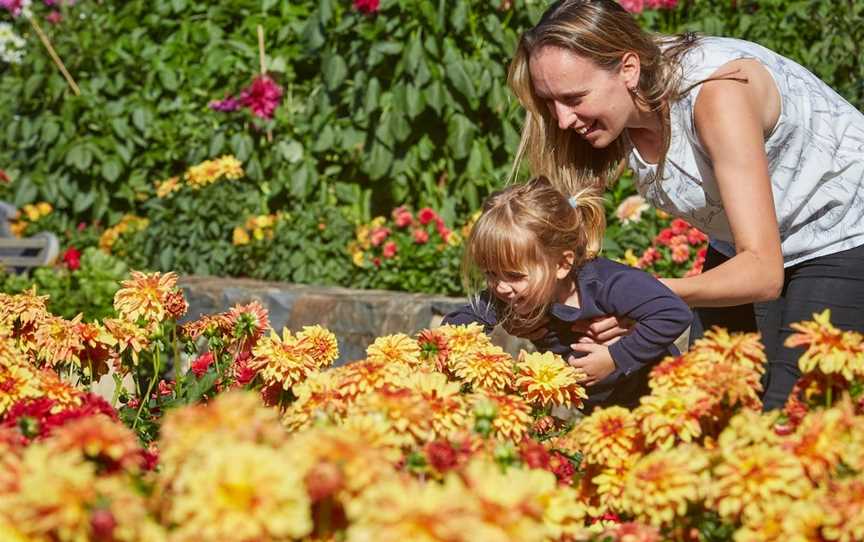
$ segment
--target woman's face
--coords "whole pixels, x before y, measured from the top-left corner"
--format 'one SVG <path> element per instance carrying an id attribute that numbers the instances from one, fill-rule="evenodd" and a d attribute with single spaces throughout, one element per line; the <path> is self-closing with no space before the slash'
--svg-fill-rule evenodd
<path id="1" fill-rule="evenodd" d="M 613 71 L 607 71 L 590 60 L 565 49 L 553 46 L 545 46 L 534 52 L 529 59 L 529 66 L 534 93 L 545 102 L 551 115 L 556 119 L 561 130 L 573 130 L 595 148 L 604 148 L 614 141 L 628 125 L 637 112 L 628 88 L 638 83 L 638 66 L 634 71 L 632 62 L 622 62 L 622 67 Z"/>

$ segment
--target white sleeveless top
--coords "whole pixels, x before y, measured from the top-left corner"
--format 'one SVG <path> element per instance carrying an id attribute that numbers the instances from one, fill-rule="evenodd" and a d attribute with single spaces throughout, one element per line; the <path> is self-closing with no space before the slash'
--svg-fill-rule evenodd
<path id="1" fill-rule="evenodd" d="M 746 58 L 759 60 L 773 77 L 781 97 L 781 111 L 777 124 L 765 142 L 765 146 L 785 266 L 864 245 L 864 115 L 804 67 L 757 44 L 730 38 L 704 37 L 682 60 L 684 72 L 683 88 L 706 78 L 730 61 Z M 693 115 L 694 105 L 700 89 L 698 85 L 670 107 L 672 133 L 663 179 L 655 181 L 656 166 L 645 162 L 634 147 L 628 160 L 636 175 L 637 189 L 654 206 L 688 221 L 708 234 L 712 245 L 727 256 L 735 255 L 733 239 L 714 175 L 711 161 L 696 134 Z"/>

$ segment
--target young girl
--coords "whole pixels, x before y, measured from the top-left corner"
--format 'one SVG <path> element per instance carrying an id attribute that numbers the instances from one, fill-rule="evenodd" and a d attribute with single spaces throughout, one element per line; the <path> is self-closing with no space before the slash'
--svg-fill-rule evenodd
<path id="1" fill-rule="evenodd" d="M 637 406 L 641 396 L 648 392 L 647 381 L 651 367 L 665 356 L 679 354 L 673 344 L 691 322 L 692 315 L 685 303 L 657 280 L 645 272 L 596 256 L 602 240 L 604 214 L 602 198 L 586 192 L 568 199 L 543 176 L 523 184 L 513 185 L 493 195 L 485 202 L 482 214 L 472 230 L 465 252 L 464 278 L 472 291 L 480 272 L 485 276 L 486 290 L 472 296 L 472 303 L 444 317 L 444 324 L 481 323 L 488 334 L 497 324 L 509 329 L 545 329 L 533 343 L 540 352 L 552 351 L 586 374 L 586 412 L 599 405 Z M 607 314 L 615 314 L 635 321 L 631 332 L 609 346 L 580 341 L 583 337 L 572 330 L 573 322 Z"/>

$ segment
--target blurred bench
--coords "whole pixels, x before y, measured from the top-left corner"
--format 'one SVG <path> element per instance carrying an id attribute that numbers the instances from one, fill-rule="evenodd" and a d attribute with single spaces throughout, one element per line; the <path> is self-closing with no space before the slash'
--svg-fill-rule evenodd
<path id="1" fill-rule="evenodd" d="M 42 232 L 27 238 L 16 238 L 10 228 L 10 221 L 17 215 L 17 209 L 9 203 L 0 201 L 0 265 L 9 272 L 21 273 L 31 268 L 53 264 L 59 255 L 59 241 L 53 233 L 47 232 Z"/>

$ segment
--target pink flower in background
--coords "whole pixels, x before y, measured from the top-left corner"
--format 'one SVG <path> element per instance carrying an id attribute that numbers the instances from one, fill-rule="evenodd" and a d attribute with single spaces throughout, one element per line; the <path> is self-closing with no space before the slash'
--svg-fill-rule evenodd
<path id="1" fill-rule="evenodd" d="M 672 9 L 676 7 L 678 3 L 678 0 L 645 0 L 646 6 L 650 9 Z"/>
<path id="2" fill-rule="evenodd" d="M 283 92 L 281 87 L 270 78 L 266 76 L 257 76 L 250 85 L 250 86 L 243 90 L 239 97 L 239 102 L 244 106 L 249 107 L 254 115 L 261 118 L 272 119 L 274 113 L 280 102 Z"/>
<path id="3" fill-rule="evenodd" d="M 222 100 L 214 100 L 209 103 L 208 106 L 211 110 L 223 112 L 231 112 L 235 111 L 241 107 L 240 101 L 236 98 L 229 96 Z"/>
<path id="4" fill-rule="evenodd" d="M 395 225 L 400 228 L 404 228 L 410 226 L 413 222 L 413 217 L 411 213 L 404 207 L 400 207 L 394 209 L 392 214 L 394 221 Z"/>
<path id="5" fill-rule="evenodd" d="M 373 246 L 378 246 L 382 244 L 390 234 L 389 228 L 384 227 L 380 227 L 373 230 L 370 235 L 370 241 Z"/>
<path id="6" fill-rule="evenodd" d="M 30 3 L 29 0 L 0 0 L 0 7 L 4 8 L 11 13 L 14 18 L 20 15 L 24 9 L 28 8 Z"/>
<path id="7" fill-rule="evenodd" d="M 379 8 L 380 4 L 380 0 L 353 0 L 353 5 L 354 9 L 360 12 L 370 14 L 377 12 Z"/>
<path id="8" fill-rule="evenodd" d="M 641 13 L 644 8 L 644 0 L 619 0 L 620 5 L 629 12 L 634 13 Z"/>
<path id="9" fill-rule="evenodd" d="M 46 17 L 47 21 L 53 24 L 59 24 L 62 20 L 62 14 L 56 10 L 52 10 Z"/>
<path id="10" fill-rule="evenodd" d="M 388 241 L 384 246 L 382 250 L 382 256 L 385 258 L 393 258 L 396 254 L 398 249 L 396 244 L 392 241 Z"/>
<path id="11" fill-rule="evenodd" d="M 427 231 L 423 229 L 415 229 L 413 232 L 413 239 L 415 243 L 419 244 L 423 244 L 427 243 L 429 239 L 429 235 Z"/>
<path id="12" fill-rule="evenodd" d="M 62 260 L 70 270 L 74 271 L 80 268 L 80 259 L 81 253 L 74 247 L 70 247 L 62 254 Z"/>

